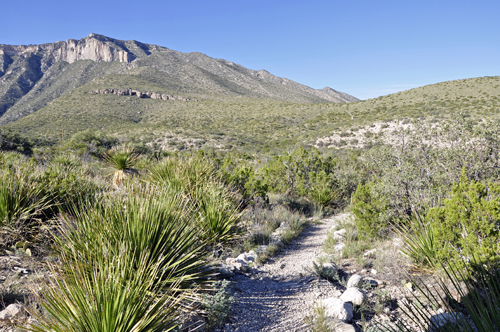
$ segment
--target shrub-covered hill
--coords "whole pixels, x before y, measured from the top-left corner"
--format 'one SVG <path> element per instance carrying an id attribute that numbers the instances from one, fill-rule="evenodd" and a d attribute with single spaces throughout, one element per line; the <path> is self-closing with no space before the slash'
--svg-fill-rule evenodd
<path id="1" fill-rule="evenodd" d="M 299 144 L 312 145 L 320 138 L 339 133 L 349 136 L 357 130 L 363 127 L 395 120 L 424 119 L 430 123 L 437 122 L 461 111 L 468 113 L 471 117 L 480 119 L 497 117 L 500 109 L 500 76 L 465 79 L 435 84 L 373 99 L 344 104 L 326 103 L 300 103 L 244 98 L 229 98 L 218 100 L 203 98 L 196 100 L 166 100 L 109 94 L 91 94 L 94 90 L 103 89 L 132 87 L 138 90 L 177 95 L 175 91 L 165 89 L 160 83 L 155 84 L 139 75 L 122 75 L 114 74 L 92 81 L 55 100 L 37 112 L 4 126 L 16 132 L 33 137 L 55 141 L 86 129 L 97 130 L 149 143 L 156 149 L 177 150 L 206 148 L 241 149 L 248 152 L 277 153 Z"/>

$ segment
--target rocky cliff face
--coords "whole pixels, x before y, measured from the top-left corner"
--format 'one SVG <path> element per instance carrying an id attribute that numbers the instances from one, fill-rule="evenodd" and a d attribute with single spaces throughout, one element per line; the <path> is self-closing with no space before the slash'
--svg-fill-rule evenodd
<path id="1" fill-rule="evenodd" d="M 8 56 L 15 56 L 29 53 L 38 54 L 42 54 L 46 57 L 51 57 L 55 62 L 64 61 L 71 63 L 80 60 L 90 60 L 98 62 L 102 61 L 109 62 L 113 61 L 126 62 L 130 62 L 137 57 L 125 48 L 113 43 L 108 42 L 106 37 L 95 34 L 91 34 L 88 36 L 79 40 L 70 39 L 64 42 L 53 43 L 49 44 L 24 46 L 8 45 L 0 45 L 0 55 L 4 54 Z"/>
<path id="2" fill-rule="evenodd" d="M 193 101 L 199 101 L 199 100 L 187 97 L 177 96 L 165 94 L 149 91 L 141 91 L 133 89 L 127 88 L 129 89 L 103 89 L 93 90 L 89 92 L 92 94 L 113 94 L 121 96 L 135 96 L 138 98 L 147 98 L 165 100 L 170 100 Z"/>

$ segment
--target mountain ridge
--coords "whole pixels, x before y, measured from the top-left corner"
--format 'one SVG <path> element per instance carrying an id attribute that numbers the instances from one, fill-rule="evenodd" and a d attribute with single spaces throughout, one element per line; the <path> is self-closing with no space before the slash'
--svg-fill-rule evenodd
<path id="1" fill-rule="evenodd" d="M 100 78 L 117 74 L 135 76 L 161 86 L 165 91 L 189 95 L 195 98 L 248 98 L 278 100 L 294 102 L 356 102 L 357 98 L 330 88 L 318 90 L 303 85 L 288 79 L 275 76 L 264 70 L 251 70 L 227 60 L 212 58 L 200 52 L 183 53 L 161 46 L 143 43 L 133 40 L 123 41 L 93 33 L 79 40 L 74 39 L 37 45 L 8 45 L 0 44 L 0 124 L 5 124 L 17 120 L 46 106 L 52 101 L 70 92 L 74 89 Z M 133 86 L 125 86 L 126 81 L 115 86 L 102 86 L 102 88 L 138 88 Z"/>

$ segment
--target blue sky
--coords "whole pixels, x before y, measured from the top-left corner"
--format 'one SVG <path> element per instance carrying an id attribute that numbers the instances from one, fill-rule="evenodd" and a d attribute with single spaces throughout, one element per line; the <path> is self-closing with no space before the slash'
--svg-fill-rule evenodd
<path id="1" fill-rule="evenodd" d="M 244 0 L 222 1 L 217 0 L 207 1 L 89 1 L 73 2 L 54 0 L 18 0 L 3 2 L 0 23 L 0 44 L 37 44 L 84 37 L 93 32 L 119 39 L 134 39 L 142 42 L 160 45 L 182 52 L 202 52 L 212 57 L 227 59 L 254 70 L 265 69 L 275 75 L 288 78 L 314 88 L 329 87 L 366 99 L 433 83 L 462 78 L 500 75 L 500 1 L 425 0 L 421 1 L 346 1 Z"/>

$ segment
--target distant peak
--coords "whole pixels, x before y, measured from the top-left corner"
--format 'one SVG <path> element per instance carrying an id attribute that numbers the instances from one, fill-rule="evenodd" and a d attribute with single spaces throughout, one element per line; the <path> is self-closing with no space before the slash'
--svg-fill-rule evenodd
<path id="1" fill-rule="evenodd" d="M 337 92 L 337 91 L 327 86 L 322 89 L 320 90 L 322 91 L 329 92 L 327 91 L 332 91 Z"/>
<path id="2" fill-rule="evenodd" d="M 113 39 L 106 36 L 99 34 L 95 33 L 91 33 L 85 38 L 83 39 L 88 39 L 92 38 L 100 40 L 102 40 Z"/>

